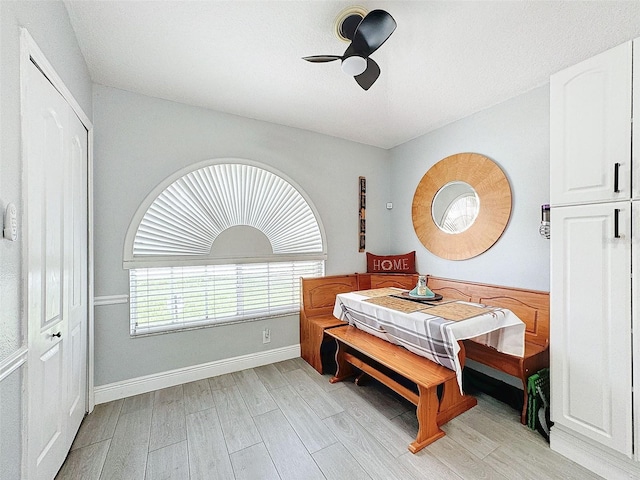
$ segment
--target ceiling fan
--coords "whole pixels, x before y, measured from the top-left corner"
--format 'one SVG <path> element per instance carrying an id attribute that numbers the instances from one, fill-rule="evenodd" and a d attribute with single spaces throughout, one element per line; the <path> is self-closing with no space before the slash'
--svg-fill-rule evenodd
<path id="1" fill-rule="evenodd" d="M 368 90 L 380 75 L 380 69 L 377 63 L 369 57 L 390 37 L 397 25 L 391 14 L 383 10 L 373 10 L 364 16 L 360 11 L 352 11 L 339 19 L 338 32 L 340 37 L 352 41 L 342 56 L 332 55 L 319 55 L 303 57 L 304 60 L 314 63 L 322 63 L 341 60 L 341 67 L 343 72 L 354 77 L 356 81 L 364 90 Z"/>

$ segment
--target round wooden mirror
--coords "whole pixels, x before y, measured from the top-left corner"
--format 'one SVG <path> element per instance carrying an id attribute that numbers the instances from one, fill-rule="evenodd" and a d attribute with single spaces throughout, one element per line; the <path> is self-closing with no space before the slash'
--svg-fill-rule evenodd
<path id="1" fill-rule="evenodd" d="M 412 218 L 415 232 L 420 240 L 427 249 L 436 255 L 451 260 L 461 260 L 475 257 L 488 249 L 497 241 L 504 231 L 510 217 L 512 196 L 508 180 L 501 169 L 488 157 L 473 153 L 460 153 L 445 158 L 431 167 L 418 184 L 414 195 L 412 207 Z"/>

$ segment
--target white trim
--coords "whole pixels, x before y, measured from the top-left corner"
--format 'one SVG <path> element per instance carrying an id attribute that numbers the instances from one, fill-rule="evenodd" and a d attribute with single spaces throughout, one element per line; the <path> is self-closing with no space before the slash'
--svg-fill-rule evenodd
<path id="1" fill-rule="evenodd" d="M 300 344 L 289 346 L 206 363 L 135 378 L 96 387 L 95 392 L 96 405 L 131 396 L 224 374 L 295 358 L 300 357 Z"/>
<path id="2" fill-rule="evenodd" d="M 123 269 L 147 268 L 177 266 L 225 265 L 236 264 L 277 262 L 304 261 L 327 261 L 327 253 L 303 253 L 301 254 L 278 254 L 250 257 L 204 257 L 200 258 L 194 255 L 186 256 L 181 258 L 161 256 L 138 257 L 134 260 L 123 262 Z"/>
<path id="3" fill-rule="evenodd" d="M 26 171 L 28 148 L 24 133 L 26 129 L 26 113 L 27 91 L 26 81 L 32 50 L 38 50 L 33 40 L 26 30 L 22 28 L 20 40 L 20 101 L 21 123 L 21 147 L 22 175 L 21 179 L 22 189 L 22 233 L 19 237 L 22 249 L 22 259 L 21 264 L 23 273 L 28 271 L 27 257 L 29 252 L 27 239 L 29 234 L 28 227 L 26 181 L 27 175 Z M 28 472 L 28 461 L 28 404 L 29 398 L 28 379 L 29 371 L 22 379 L 22 414 L 21 443 L 22 451 L 21 472 Z M 28 282 L 27 275 L 23 275 L 21 288 L 23 313 L 22 320 L 23 341 L 27 346 L 29 341 L 28 308 L 27 295 L 24 294 L 28 291 Z"/>
<path id="4" fill-rule="evenodd" d="M 16 370 L 26 362 L 28 350 L 26 346 L 24 346 L 17 350 L 11 355 L 0 363 L 0 381 L 2 381 Z"/>
<path id="5" fill-rule="evenodd" d="M 550 438 L 550 448 L 597 474 L 609 480 L 636 478 L 640 478 L 640 465 L 619 452 L 614 451 L 560 425 L 556 424 L 552 428 Z"/>
<path id="6" fill-rule="evenodd" d="M 95 319 L 94 304 L 95 296 L 94 283 L 95 279 L 94 264 L 94 191 L 93 176 L 94 172 L 93 163 L 93 128 L 88 129 L 88 140 L 87 191 L 88 226 L 87 235 L 88 248 L 87 255 L 88 269 L 87 273 L 88 277 L 88 292 L 87 301 L 88 307 L 87 344 L 87 387 L 88 391 L 87 400 L 87 408 L 88 414 L 92 412 L 95 406 L 94 389 L 95 347 L 94 349 L 95 333 Z"/>
<path id="7" fill-rule="evenodd" d="M 53 67 L 46 58 L 26 28 L 21 27 L 21 44 L 24 49 L 23 51 L 28 55 L 26 59 L 31 58 L 38 67 L 60 93 L 72 108 L 88 131 L 93 128 L 92 123 L 80 106 L 69 89 L 66 86 Z"/>
<path id="8" fill-rule="evenodd" d="M 120 295 L 115 295 L 99 296 L 95 297 L 93 303 L 94 306 L 102 306 L 118 304 L 127 304 L 129 301 L 129 294 L 118 294 Z"/>

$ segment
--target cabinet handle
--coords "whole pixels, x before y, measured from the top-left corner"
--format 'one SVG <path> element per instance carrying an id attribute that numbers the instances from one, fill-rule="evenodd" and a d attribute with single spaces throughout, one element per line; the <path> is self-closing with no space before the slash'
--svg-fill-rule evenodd
<path id="1" fill-rule="evenodd" d="M 619 232 L 619 219 L 620 209 L 615 208 L 617 209 L 614 209 L 614 238 L 621 238 Z"/>
<path id="2" fill-rule="evenodd" d="M 614 188 L 613 186 L 614 193 L 620 193 L 619 184 L 619 179 L 620 163 L 616 162 L 614 165 Z"/>

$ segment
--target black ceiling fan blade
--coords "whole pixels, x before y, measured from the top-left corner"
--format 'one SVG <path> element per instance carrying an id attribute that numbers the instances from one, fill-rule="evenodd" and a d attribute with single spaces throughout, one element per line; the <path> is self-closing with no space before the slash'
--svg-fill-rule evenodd
<path id="1" fill-rule="evenodd" d="M 347 48 L 344 53 L 342 57 L 343 58 L 347 58 L 354 55 L 358 55 L 352 42 Z"/>
<path id="2" fill-rule="evenodd" d="M 322 63 L 329 62 L 337 60 L 339 60 L 343 57 L 340 56 L 332 55 L 314 55 L 316 56 L 311 56 L 303 57 L 304 60 L 314 63 Z"/>
<path id="3" fill-rule="evenodd" d="M 392 16 L 387 12 L 383 10 L 373 10 L 366 15 L 358 26 L 355 33 L 351 46 L 354 52 L 360 56 L 367 57 L 377 50 L 390 36 L 394 31 L 397 25 Z"/>
<path id="4" fill-rule="evenodd" d="M 367 58 L 367 67 L 363 73 L 354 77 L 356 81 L 364 90 L 368 90 L 378 78 L 380 74 L 380 69 L 378 65 L 373 59 Z"/>

